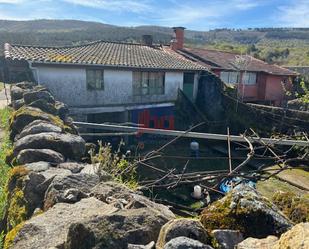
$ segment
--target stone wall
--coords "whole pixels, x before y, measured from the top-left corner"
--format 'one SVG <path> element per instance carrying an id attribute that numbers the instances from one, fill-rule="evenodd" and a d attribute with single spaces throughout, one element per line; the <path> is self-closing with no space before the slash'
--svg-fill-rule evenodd
<path id="1" fill-rule="evenodd" d="M 165 206 L 152 202 L 142 195 L 129 189 L 125 186 L 114 181 L 113 177 L 106 173 L 97 174 L 98 165 L 89 164 L 89 157 L 86 150 L 87 144 L 79 135 L 67 114 L 68 110 L 65 104 L 57 101 L 46 88 L 28 82 L 24 82 L 12 87 L 12 105 L 14 110 L 10 125 L 10 136 L 13 143 L 12 151 L 7 157 L 7 163 L 12 166 L 7 187 L 7 204 L 4 216 L 1 221 L 1 231 L 6 235 L 4 248 L 41 248 L 123 248 L 127 248 L 130 243 L 137 244 L 146 244 L 157 240 L 161 227 L 171 219 L 175 218 L 174 214 Z"/>
<path id="2" fill-rule="evenodd" d="M 287 133 L 292 130 L 309 132 L 309 112 L 270 106 L 238 102 L 232 91 L 228 92 L 229 89 L 225 87 L 224 83 L 219 78 L 212 74 L 204 71 L 199 82 L 199 89 L 196 104 L 197 108 L 206 116 L 209 121 L 210 126 L 217 126 L 216 132 L 226 132 L 226 126 L 230 127 L 231 131 L 235 134 L 242 132 L 250 128 L 256 129 L 260 134 L 269 135 L 275 132 Z"/>
<path id="3" fill-rule="evenodd" d="M 223 94 L 223 105 L 225 106 L 226 114 L 229 119 L 230 126 L 232 127 L 234 131 L 243 131 L 249 128 L 253 128 L 261 134 L 268 135 L 272 133 L 281 133 L 285 134 L 289 133 L 293 131 L 302 131 L 309 132 L 309 112 L 305 112 L 301 111 L 286 109 L 277 107 L 253 104 L 247 104 L 239 102 L 233 98 Z"/>

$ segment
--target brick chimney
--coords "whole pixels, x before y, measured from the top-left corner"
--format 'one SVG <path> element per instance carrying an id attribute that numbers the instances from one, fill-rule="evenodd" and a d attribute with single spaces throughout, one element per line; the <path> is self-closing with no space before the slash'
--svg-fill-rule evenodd
<path id="1" fill-rule="evenodd" d="M 185 28 L 183 27 L 173 27 L 173 29 L 174 33 L 173 38 L 170 45 L 172 50 L 178 50 L 183 49 L 184 41 L 184 32 Z"/>

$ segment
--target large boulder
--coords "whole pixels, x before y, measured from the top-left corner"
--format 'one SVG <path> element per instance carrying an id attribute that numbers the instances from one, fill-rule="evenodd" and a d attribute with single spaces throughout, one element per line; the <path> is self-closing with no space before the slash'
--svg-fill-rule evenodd
<path id="1" fill-rule="evenodd" d="M 63 120 L 65 120 L 69 113 L 69 109 L 67 105 L 62 102 L 57 101 L 56 100 L 55 107 L 57 111 L 57 115 Z"/>
<path id="2" fill-rule="evenodd" d="M 203 249 L 212 249 L 212 247 L 208 245 L 202 243 L 196 240 L 191 239 L 186 237 L 178 237 L 169 241 L 164 247 L 164 249 Z"/>
<path id="3" fill-rule="evenodd" d="M 225 229 L 238 230 L 246 237 L 262 238 L 270 235 L 274 235 L 278 236 L 288 230 L 292 225 L 291 221 L 280 212 L 280 210 L 267 199 L 262 196 L 254 189 L 248 186 L 240 186 L 235 188 L 223 198 L 217 201 L 208 207 L 204 209 L 201 215 L 201 221 L 206 229 L 210 230 L 219 229 Z"/>
<path id="4" fill-rule="evenodd" d="M 63 122 L 59 117 L 46 113 L 41 110 L 40 109 L 26 106 L 24 106 L 19 109 L 13 113 L 11 120 L 10 127 L 11 132 L 10 137 L 13 141 L 17 133 L 18 135 L 27 125 L 36 120 L 42 120 L 47 121 L 54 124 L 55 125 L 60 127 L 64 130 L 69 130 L 70 127 L 66 127 Z"/>
<path id="5" fill-rule="evenodd" d="M 45 178 L 44 182 L 45 182 L 48 187 L 51 182 L 56 176 L 61 177 L 67 176 L 72 174 L 73 173 L 69 170 L 60 168 L 52 167 L 52 166 L 49 162 L 39 161 L 40 162 L 29 163 L 24 165 L 25 168 L 29 171 L 37 172 Z"/>
<path id="6" fill-rule="evenodd" d="M 282 234 L 280 238 L 274 246 L 273 249 L 289 248 L 298 249 L 304 249 L 309 248 L 309 223 L 307 222 L 305 223 L 300 223 L 296 225 L 290 230 L 283 234 Z"/>
<path id="7" fill-rule="evenodd" d="M 24 81 L 22 82 L 16 83 L 15 86 L 21 88 L 25 90 L 29 90 L 33 88 L 34 86 L 35 88 L 35 83 L 26 81 Z"/>
<path id="8" fill-rule="evenodd" d="M 28 163 L 24 165 L 27 170 L 36 172 L 40 172 L 47 171 L 51 166 L 51 164 L 49 162 L 40 161 L 36 162 Z"/>
<path id="9" fill-rule="evenodd" d="M 93 196 L 102 201 L 110 204 L 118 208 L 125 209 L 136 209 L 145 208 L 153 210 L 153 211 L 161 214 L 162 216 L 174 218 L 173 213 L 165 206 L 151 201 L 147 198 L 131 190 L 122 184 L 109 180 L 111 176 L 107 174 L 104 177 L 104 179 L 100 178 L 101 182 L 92 189 L 90 195 Z"/>
<path id="10" fill-rule="evenodd" d="M 96 175 L 91 175 L 80 173 L 76 174 L 61 176 L 56 176 L 51 183 L 48 188 L 45 194 L 44 209 L 46 210 L 51 207 L 57 203 L 61 202 L 72 203 L 76 202 L 88 196 L 92 188 L 99 183 L 99 177 Z"/>
<path id="11" fill-rule="evenodd" d="M 153 240 L 152 242 L 148 243 L 150 244 L 144 245 L 128 244 L 128 249 L 154 249 L 155 247 L 155 243 Z"/>
<path id="12" fill-rule="evenodd" d="M 162 249 L 166 243 L 173 239 L 174 238 L 183 236 L 189 238 L 200 241 L 201 243 L 205 243 L 206 245 L 209 241 L 210 243 L 210 238 L 207 232 L 200 222 L 200 221 L 192 219 L 176 219 L 170 221 L 162 227 L 160 233 L 156 246 L 157 249 Z"/>
<path id="13" fill-rule="evenodd" d="M 29 91 L 23 94 L 23 97 L 26 104 L 29 104 L 33 102 L 42 99 L 40 100 L 44 100 L 49 103 L 54 104 L 55 104 L 55 100 L 51 93 L 46 90 L 39 90 L 35 91 Z"/>
<path id="14" fill-rule="evenodd" d="M 127 199 L 131 198 L 131 196 L 135 194 L 135 192 L 125 186 L 125 185 L 112 181 L 112 177 L 110 175 L 106 175 L 106 179 L 103 179 L 102 182 L 94 187 L 91 191 L 91 195 L 104 202 L 106 202 L 108 198 L 119 199 Z"/>
<path id="15" fill-rule="evenodd" d="M 276 236 L 273 236 L 271 235 L 265 238 L 261 239 L 259 239 L 250 237 L 246 239 L 237 245 L 236 249 L 264 249 L 268 248 L 273 249 L 274 245 L 277 243 L 278 239 Z"/>
<path id="16" fill-rule="evenodd" d="M 23 98 L 23 94 L 25 93 L 25 90 L 17 86 L 12 86 L 10 93 L 11 97 L 11 101 L 12 103 L 17 100 L 19 100 Z"/>
<path id="17" fill-rule="evenodd" d="M 72 174 L 72 172 L 70 170 L 64 169 L 53 167 L 49 167 L 48 169 L 41 172 L 39 173 L 44 176 L 46 180 L 44 180 L 48 183 L 47 186 L 48 187 L 49 185 L 56 176 L 61 177 L 67 176 Z M 40 162 L 36 163 L 31 163 L 33 164 L 37 164 L 42 163 L 44 162 Z M 44 163 L 46 163 L 45 161 Z M 27 165 L 29 165 L 28 163 Z"/>
<path id="18" fill-rule="evenodd" d="M 223 230 L 217 229 L 219 230 L 214 230 L 212 231 L 212 235 L 214 239 L 213 241 L 217 244 L 217 248 L 220 249 L 234 249 L 236 245 L 240 243 L 244 239 L 242 234 L 238 231 L 232 230 L 226 230 L 228 229 Z"/>
<path id="19" fill-rule="evenodd" d="M 12 104 L 13 109 L 16 110 L 20 109 L 21 107 L 25 105 L 23 98 L 21 99 L 19 99 L 11 102 Z"/>
<path id="20" fill-rule="evenodd" d="M 40 215 L 33 217 L 24 224 L 17 234 L 12 244 L 11 249 L 40 248 L 64 248 L 68 249 L 85 248 L 83 249 L 98 248 L 112 249 L 119 248 L 127 248 L 127 244 L 147 244 L 152 241 L 156 240 L 161 226 L 166 223 L 169 219 L 173 218 L 173 214 L 166 216 L 149 208 L 129 209 L 120 210 L 110 205 L 100 201 L 92 197 L 90 197 L 73 204 L 62 203 L 58 203 L 52 208 Z"/>
<path id="21" fill-rule="evenodd" d="M 42 214 L 34 217 L 27 221 L 19 231 L 10 248 L 26 249 L 31 248 L 35 249 L 48 248 L 65 248 L 64 246 L 68 235 L 70 226 L 76 223 L 80 223 L 84 224 L 93 221 L 98 221 L 103 217 L 116 211 L 116 210 L 101 202 L 93 198 L 89 198 L 72 205 L 73 204 L 60 203 Z M 86 238 L 80 234 L 82 240 L 86 240 Z M 91 248 L 90 246 L 85 248 Z"/>
<path id="22" fill-rule="evenodd" d="M 48 162 L 52 164 L 58 164 L 64 162 L 64 158 L 62 154 L 58 152 L 48 149 L 24 149 L 19 152 L 17 158 L 17 162 L 20 164 L 24 164 L 42 161 Z"/>
<path id="23" fill-rule="evenodd" d="M 57 110 L 54 105 L 54 104 L 48 102 L 47 100 L 43 99 L 39 99 L 35 101 L 30 103 L 29 105 L 28 103 L 28 106 L 38 108 L 43 111 L 54 115 L 57 114 Z"/>
<path id="24" fill-rule="evenodd" d="M 59 168 L 66 169 L 71 171 L 73 173 L 79 173 L 84 169 L 87 164 L 80 163 L 76 162 L 63 162 L 65 163 L 61 163 L 56 166 Z"/>
<path id="25" fill-rule="evenodd" d="M 50 149 L 58 152 L 62 154 L 66 158 L 75 160 L 79 160 L 83 156 L 85 152 L 85 141 L 79 136 L 71 134 L 64 134 L 52 132 L 46 132 L 48 133 L 43 133 L 30 135 L 23 137 L 14 143 L 14 155 L 17 156 L 21 150 L 28 149 Z"/>
<path id="26" fill-rule="evenodd" d="M 24 127 L 24 128 L 18 136 L 17 135 L 18 139 L 19 139 L 28 135 L 42 133 L 46 132 L 50 132 L 61 133 L 62 131 L 62 129 L 58 126 L 50 122 L 41 120 L 36 120 Z"/>

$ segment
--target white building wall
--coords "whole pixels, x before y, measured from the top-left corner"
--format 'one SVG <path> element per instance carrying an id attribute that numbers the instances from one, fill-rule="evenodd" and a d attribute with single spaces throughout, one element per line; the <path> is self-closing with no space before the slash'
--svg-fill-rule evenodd
<path id="1" fill-rule="evenodd" d="M 46 86 L 58 100 L 62 101 L 72 107 L 85 107 L 106 106 L 119 105 L 156 103 L 161 102 L 174 102 L 177 98 L 178 88 L 183 89 L 183 72 L 165 72 L 165 95 L 133 96 L 132 75 L 132 71 L 104 69 L 104 90 L 87 90 L 86 81 L 86 70 L 83 68 L 76 68 L 72 67 L 68 68 L 45 66 L 40 66 L 34 72 L 35 76 L 37 72 L 37 79 L 40 84 Z"/>

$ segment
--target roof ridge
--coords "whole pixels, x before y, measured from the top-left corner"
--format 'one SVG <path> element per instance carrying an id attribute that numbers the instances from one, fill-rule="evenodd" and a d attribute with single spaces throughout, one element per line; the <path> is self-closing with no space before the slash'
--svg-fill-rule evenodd
<path id="1" fill-rule="evenodd" d="M 113 41 L 101 40 L 97 40 L 95 41 L 89 42 L 84 44 L 76 45 L 71 45 L 57 46 L 53 46 L 29 45 L 18 44 L 10 43 L 5 43 L 11 46 L 25 47 L 40 48 L 52 48 L 56 49 L 67 48 L 71 48 L 84 47 L 92 45 L 99 43 L 112 43 L 119 44 L 132 45 L 143 46 L 150 47 L 141 43 L 134 43 L 119 41 Z"/>
<path id="2" fill-rule="evenodd" d="M 208 51 L 220 52 L 225 53 L 233 54 L 237 55 L 241 55 L 241 53 L 229 51 L 227 51 L 216 49 L 201 48 L 188 48 L 189 49 L 194 49 Z M 187 48 L 183 48 L 186 49 L 187 49 Z"/>
<path id="3" fill-rule="evenodd" d="M 187 58 L 184 56 L 178 53 L 178 51 L 175 51 L 169 48 L 164 49 L 163 47 L 163 51 L 168 53 L 172 56 L 178 59 L 192 63 L 196 65 L 196 66 L 200 66 L 201 65 L 197 62 Z"/>

